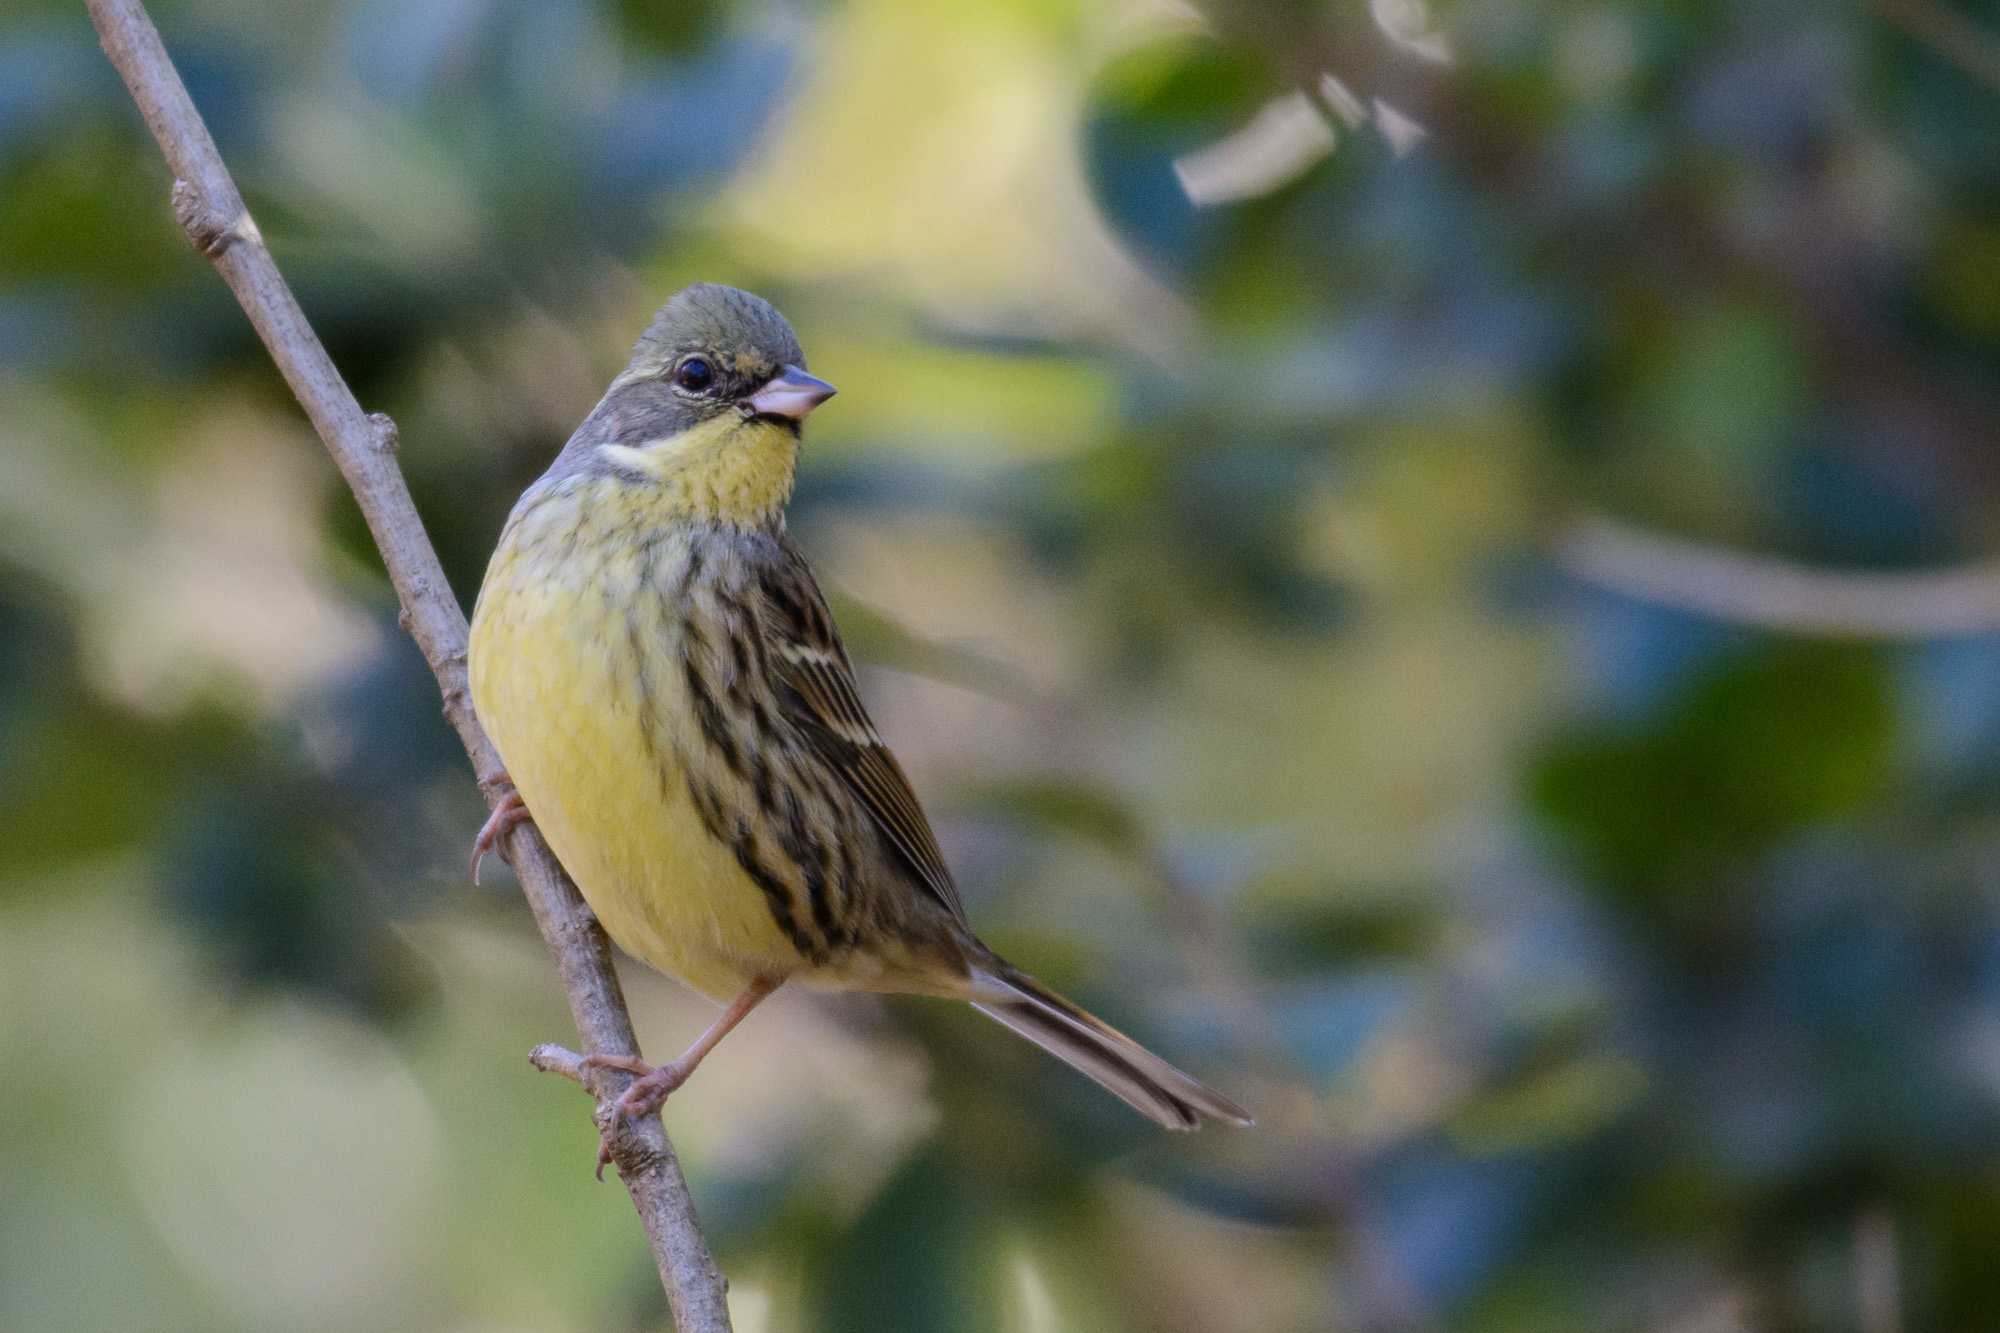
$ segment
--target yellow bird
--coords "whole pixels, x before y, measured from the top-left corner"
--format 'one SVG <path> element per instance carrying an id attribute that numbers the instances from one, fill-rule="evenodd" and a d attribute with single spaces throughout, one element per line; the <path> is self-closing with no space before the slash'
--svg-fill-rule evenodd
<path id="1" fill-rule="evenodd" d="M 809 374 L 792 328 L 768 302 L 740 290 L 702 283 L 673 295 L 637 342 L 632 358 L 550 467 L 516 503 L 493 557 L 472 618 L 469 665 L 473 700 L 515 787 L 475 841 L 474 863 L 517 820 L 531 816 L 613 940 L 629 953 L 726 1005 L 716 1022 L 678 1059 L 659 1067 L 595 1056 L 639 1075 L 619 1101 L 618 1115 L 653 1111 L 759 1002 L 788 980 L 833 990 L 899 992 L 964 1000 L 1067 1062 L 1167 1128 L 1192 1129 L 1204 1115 L 1247 1126 L 1244 1110 L 1005 962 L 975 936 L 923 810 L 860 700 L 846 651 L 810 567 L 785 530 L 804 418 L 835 390 Z"/>

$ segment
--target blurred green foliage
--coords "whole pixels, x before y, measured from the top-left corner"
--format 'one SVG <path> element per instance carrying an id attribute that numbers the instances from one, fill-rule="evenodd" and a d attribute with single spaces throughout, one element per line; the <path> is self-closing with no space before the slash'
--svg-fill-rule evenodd
<path id="1" fill-rule="evenodd" d="M 276 253 L 364 403 L 398 417 L 411 484 L 455 586 L 469 603 L 504 513 L 595 398 L 654 303 L 693 277 L 742 283 L 776 299 L 841 397 L 815 420 L 793 515 L 833 588 L 880 719 L 926 794 L 977 921 L 996 946 L 1257 1109 L 1256 1131 L 1170 1139 L 976 1016 L 926 1004 L 780 997 L 669 1108 L 746 1329 L 1973 1329 L 2000 1303 L 2000 633 L 1814 642 L 1635 598 L 1548 557 L 1548 536 L 1587 514 L 1829 569 L 1930 569 L 1993 549 L 2000 386 L 2000 9 L 1988 3 L 1421 4 L 745 4 L 161 0 L 155 15 Z M 531 1076 L 520 1053 L 567 1030 L 559 995 L 510 881 L 463 882 L 478 802 L 354 511 L 226 293 L 173 229 L 162 167 L 75 4 L 38 0 L 0 16 L 0 1058 L 0 1328 L 641 1328 L 667 1320 L 630 1212 L 588 1179 L 592 1132 L 575 1089 Z M 649 1050 L 673 1050 L 705 1017 L 666 982 L 628 975 Z"/>

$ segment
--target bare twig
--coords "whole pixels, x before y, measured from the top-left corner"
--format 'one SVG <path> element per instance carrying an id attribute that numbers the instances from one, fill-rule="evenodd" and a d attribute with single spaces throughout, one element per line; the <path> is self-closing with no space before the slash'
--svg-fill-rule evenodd
<path id="1" fill-rule="evenodd" d="M 1572 577 L 1640 600 L 1683 609 L 1725 621 L 1798 634 L 1855 639 L 1921 639 L 2000 630 L 2000 561 L 1931 572 L 1853 572 L 1812 568 L 1784 560 L 1729 551 L 1645 531 L 1600 515 L 1578 521 L 1556 539 L 1552 552 L 1557 565 Z"/>
<path id="2" fill-rule="evenodd" d="M 588 1088 L 582 1054 L 552 1043 L 545 1043 L 532 1048 L 529 1057 L 530 1064 L 539 1071 L 559 1075 Z"/>
<path id="3" fill-rule="evenodd" d="M 386 416 L 365 414 L 332 363 L 275 264 L 140 0 L 85 0 L 105 51 L 125 82 L 175 176 L 172 201 L 177 219 L 232 290 L 341 471 L 361 508 L 402 604 L 402 622 L 417 642 L 439 683 L 446 716 L 463 743 L 490 805 L 503 793 L 500 761 L 471 709 L 466 676 L 467 628 L 395 461 L 396 430 Z M 677 1159 L 656 1115 L 630 1120 L 614 1142 L 614 1159 L 644 1225 L 680 1333 L 715 1333 L 729 1328 L 723 1279 L 709 1252 Z M 507 847 L 539 927 L 553 955 L 579 1033 L 590 1051 L 636 1056 L 638 1047 L 604 935 L 538 833 L 523 823 L 509 837 Z M 629 1075 L 607 1070 L 593 1090 L 603 1099 L 620 1093 Z"/>

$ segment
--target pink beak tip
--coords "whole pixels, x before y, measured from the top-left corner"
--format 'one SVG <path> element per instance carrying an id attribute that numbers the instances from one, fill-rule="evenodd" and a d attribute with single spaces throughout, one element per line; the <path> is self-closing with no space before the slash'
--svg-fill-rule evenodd
<path id="1" fill-rule="evenodd" d="M 834 386 L 809 374 L 797 367 L 788 365 L 774 378 L 745 401 L 757 415 L 781 417 L 795 422 L 802 421 L 813 410 L 836 393 Z"/>

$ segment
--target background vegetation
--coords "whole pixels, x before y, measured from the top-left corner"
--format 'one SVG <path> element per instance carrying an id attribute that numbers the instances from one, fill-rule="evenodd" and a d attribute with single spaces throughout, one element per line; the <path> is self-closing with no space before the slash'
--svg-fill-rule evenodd
<path id="1" fill-rule="evenodd" d="M 776 299 L 841 397 L 814 420 L 794 524 L 835 590 L 877 714 L 925 792 L 976 919 L 996 945 L 1257 1108 L 1257 1130 L 1170 1138 L 977 1016 L 923 1003 L 784 997 L 729 1043 L 669 1109 L 745 1329 L 1967 1329 L 1991 1325 L 2000 1281 L 2000 636 L 1960 617 L 1902 636 L 1789 634 L 1701 614 L 1705 564 L 1665 603 L 1607 587 L 1574 534 L 1639 529 L 1834 571 L 1948 568 L 1994 548 L 2000 484 L 2000 10 L 1951 0 L 1397 3 L 857 0 L 832 5 L 186 0 L 155 12 L 273 247 L 364 403 L 396 415 L 418 503 L 468 604 L 505 511 L 589 407 L 653 305 L 693 277 L 739 282 Z M 640 1329 L 666 1318 L 630 1209 L 589 1175 L 593 1136 L 577 1090 L 527 1070 L 527 1047 L 568 1033 L 556 986 L 511 881 L 463 874 L 479 803 L 349 501 L 225 291 L 172 225 L 163 170 L 75 4 L 30 0 L 0 15 L 0 1230 L 0 1327 L 25 1329 Z M 698 1002 L 633 967 L 626 975 L 650 1050 L 674 1050 L 705 1020 Z"/>

